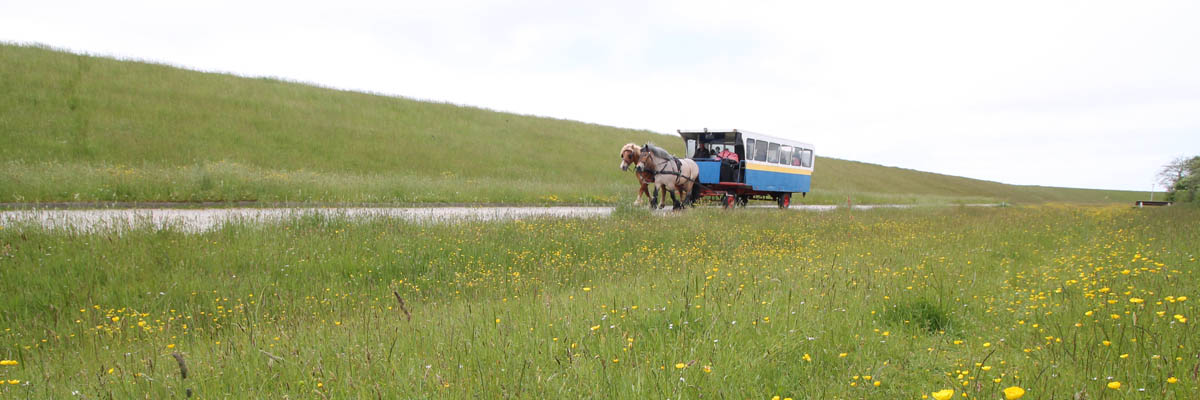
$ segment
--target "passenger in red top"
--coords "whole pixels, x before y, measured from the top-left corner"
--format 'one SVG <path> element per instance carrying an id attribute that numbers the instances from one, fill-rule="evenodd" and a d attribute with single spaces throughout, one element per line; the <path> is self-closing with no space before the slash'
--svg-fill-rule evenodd
<path id="1" fill-rule="evenodd" d="M 731 151 L 727 148 L 725 148 L 717 155 L 719 159 L 729 159 L 735 162 L 739 162 L 739 158 L 736 153 Z"/>

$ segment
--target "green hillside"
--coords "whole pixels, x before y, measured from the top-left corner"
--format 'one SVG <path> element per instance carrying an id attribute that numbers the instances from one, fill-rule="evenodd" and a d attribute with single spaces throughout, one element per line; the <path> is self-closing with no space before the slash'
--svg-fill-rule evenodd
<path id="1" fill-rule="evenodd" d="M 0 184 L 0 202 L 215 201 L 412 203 L 416 202 L 611 203 L 631 200 L 635 189 L 632 176 L 617 169 L 617 152 L 622 143 L 654 141 L 678 152 L 683 146 L 677 138 L 649 132 L 393 97 L 336 90 L 278 80 L 196 72 L 168 66 L 79 55 L 39 47 L 0 45 Z M 1128 201 L 1142 196 L 1138 193 L 1016 186 L 820 157 L 809 202 L 841 203 L 850 195 L 857 202 L 961 202 Z"/>

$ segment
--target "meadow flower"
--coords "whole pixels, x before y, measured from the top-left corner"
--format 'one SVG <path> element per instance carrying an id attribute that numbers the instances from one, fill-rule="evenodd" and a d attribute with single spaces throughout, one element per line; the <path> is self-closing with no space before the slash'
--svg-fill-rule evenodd
<path id="1" fill-rule="evenodd" d="M 681 362 L 676 364 L 675 363 L 675 368 L 680 369 L 686 368 L 687 364 Z"/>
<path id="2" fill-rule="evenodd" d="M 955 391 L 952 389 L 946 389 L 931 393 L 931 397 L 932 397 L 936 400 L 947 400 L 951 399 L 954 395 Z"/>
<path id="3" fill-rule="evenodd" d="M 1106 386 L 1110 389 L 1116 390 L 1120 389 L 1121 385 L 1121 382 L 1117 381 L 1111 381 L 1113 382 L 1109 382 Z"/>
<path id="4" fill-rule="evenodd" d="M 1016 386 L 1012 386 L 1004 389 L 1003 393 L 1006 400 L 1015 400 L 1021 398 L 1025 393 L 1024 389 Z"/>
<path id="5" fill-rule="evenodd" d="M 1178 382 L 1178 379 L 1174 377 L 1170 377 L 1166 380 L 1168 384 L 1173 384 Z"/>

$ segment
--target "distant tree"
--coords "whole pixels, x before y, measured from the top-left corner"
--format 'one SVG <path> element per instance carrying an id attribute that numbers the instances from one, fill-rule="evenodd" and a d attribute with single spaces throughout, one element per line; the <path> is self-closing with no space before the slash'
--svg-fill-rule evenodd
<path id="1" fill-rule="evenodd" d="M 1157 176 L 1160 182 L 1169 189 L 1168 200 L 1185 201 L 1191 202 L 1196 200 L 1197 191 L 1200 190 L 1200 156 L 1192 157 L 1179 157 L 1166 164 Z"/>

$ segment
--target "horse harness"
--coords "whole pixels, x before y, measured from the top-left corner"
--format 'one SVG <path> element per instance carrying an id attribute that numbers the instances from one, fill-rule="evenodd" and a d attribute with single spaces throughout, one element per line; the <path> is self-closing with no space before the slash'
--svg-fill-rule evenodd
<path id="1" fill-rule="evenodd" d="M 672 156 L 670 160 L 662 160 L 665 162 L 674 162 L 676 169 L 675 171 L 666 171 L 656 165 L 653 166 L 659 169 L 658 171 L 648 170 L 648 173 L 653 177 L 658 174 L 675 175 L 677 178 L 675 183 L 677 186 L 680 178 L 695 183 L 699 183 L 689 177 L 682 175 L 682 162 L 676 157 Z M 643 147 L 642 153 L 646 153 L 653 158 L 651 152 L 647 150 Z M 655 159 L 656 163 L 657 164 L 658 159 Z"/>

